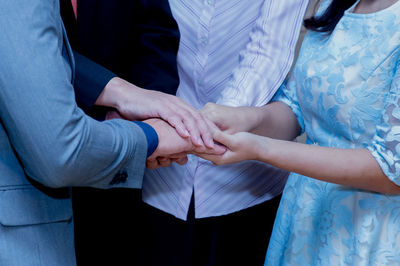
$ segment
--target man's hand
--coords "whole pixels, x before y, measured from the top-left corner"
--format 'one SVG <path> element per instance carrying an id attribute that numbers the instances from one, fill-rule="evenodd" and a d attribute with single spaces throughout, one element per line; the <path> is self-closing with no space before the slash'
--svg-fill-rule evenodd
<path id="1" fill-rule="evenodd" d="M 226 150 L 225 148 L 219 145 L 214 145 L 214 148 L 212 149 L 205 147 L 197 146 L 193 145 L 190 138 L 183 138 L 177 134 L 176 130 L 163 120 L 154 118 L 143 121 L 153 127 L 158 134 L 159 142 L 157 149 L 154 152 L 147 160 L 147 167 L 150 168 L 164 167 L 169 166 L 172 162 L 176 162 L 180 164 L 185 164 L 187 161 L 187 153 L 195 152 L 205 154 L 223 154 Z"/>
<path id="2" fill-rule="evenodd" d="M 187 138 L 183 138 L 177 134 L 176 130 L 169 125 L 169 124 L 164 121 L 160 119 L 153 118 L 143 121 L 153 127 L 157 133 L 159 141 L 157 148 L 149 158 L 150 159 L 154 159 L 158 157 L 169 157 L 170 155 L 188 152 L 193 149 L 191 141 Z"/>
<path id="3" fill-rule="evenodd" d="M 108 83 L 103 91 L 98 98 L 95 104 L 104 106 L 113 107 L 118 110 L 119 114 L 124 118 L 130 120 L 142 120 L 152 118 L 160 118 L 166 121 L 175 128 L 179 135 L 185 138 L 190 137 L 191 141 L 194 145 L 199 147 L 204 145 L 209 148 L 213 148 L 214 144 L 211 131 L 209 127 L 210 123 L 203 117 L 201 113 L 196 110 L 181 99 L 175 96 L 166 94 L 160 92 L 142 89 L 122 79 L 115 77 Z"/>

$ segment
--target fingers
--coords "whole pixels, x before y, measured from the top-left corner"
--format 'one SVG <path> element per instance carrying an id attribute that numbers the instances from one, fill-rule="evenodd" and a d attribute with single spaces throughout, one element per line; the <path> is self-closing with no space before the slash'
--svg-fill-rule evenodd
<path id="1" fill-rule="evenodd" d="M 225 146 L 229 149 L 234 145 L 234 139 L 233 135 L 228 134 L 222 131 L 217 130 L 219 131 L 214 132 L 214 136 L 213 136 L 215 141 Z"/>
<path id="2" fill-rule="evenodd" d="M 188 159 L 186 155 L 186 153 L 181 153 L 179 154 L 173 155 L 169 158 L 165 157 L 158 157 L 155 159 L 148 159 L 146 162 L 146 167 L 149 169 L 156 169 L 160 167 L 168 167 L 174 162 L 179 163 L 177 164 L 183 165 L 187 163 Z"/>
<path id="3" fill-rule="evenodd" d="M 195 119 L 190 112 L 185 111 L 181 110 L 179 113 L 175 113 L 168 115 L 169 114 L 161 115 L 161 116 L 164 120 L 168 122 L 172 127 L 174 127 L 177 132 L 181 137 L 185 138 L 190 137 L 193 144 L 194 145 L 199 146 L 203 146 L 203 142 L 200 136 L 200 132 L 196 125 L 195 120 Z"/>
<path id="4" fill-rule="evenodd" d="M 217 125 L 211 120 L 209 118 L 205 117 L 205 120 L 209 129 L 212 134 L 215 134 L 213 133 L 222 129 L 219 129 Z M 204 115 L 203 116 L 204 118 Z"/>
<path id="5" fill-rule="evenodd" d="M 118 119 L 125 119 L 117 112 L 119 111 L 112 110 L 110 112 L 109 110 L 106 114 L 105 120 Z"/>
<path id="6" fill-rule="evenodd" d="M 159 157 L 155 159 L 148 159 L 146 162 L 146 167 L 149 169 L 156 169 L 160 167 L 167 167 L 171 165 L 173 161 L 168 158 L 163 157 Z"/>
<path id="7" fill-rule="evenodd" d="M 123 88 L 118 90 L 123 92 L 123 97 L 119 97 L 117 106 L 119 113 L 115 112 L 108 114 L 107 119 L 121 118 L 120 114 L 131 120 L 134 119 L 140 120 L 154 118 L 160 118 L 167 122 L 174 127 L 179 136 L 186 138 L 190 137 L 194 146 L 205 146 L 209 148 L 213 148 L 214 144 L 211 132 L 204 117 L 194 108 L 178 97 L 159 92 L 143 89 L 135 86 L 123 80 L 119 80 L 116 87 Z"/>
<path id="8" fill-rule="evenodd" d="M 146 162 L 146 167 L 149 169 L 155 169 L 159 167 L 158 161 L 155 159 L 148 159 Z"/>
<path id="9" fill-rule="evenodd" d="M 213 152 L 212 154 L 219 155 L 220 155 L 224 154 L 227 150 L 228 149 L 224 146 L 216 143 L 214 147 Z"/>
<path id="10" fill-rule="evenodd" d="M 195 149 L 190 153 L 194 153 L 209 154 L 220 155 L 225 153 L 227 149 L 222 145 L 215 143 L 214 146 L 215 147 L 211 149 L 206 147 L 195 147 Z"/>
<path id="11" fill-rule="evenodd" d="M 177 159 L 174 159 L 174 161 L 180 165 L 182 165 L 186 164 L 188 160 L 187 156 Z"/>
<path id="12" fill-rule="evenodd" d="M 223 155 L 218 155 L 202 153 L 198 153 L 194 152 L 193 154 L 203 159 L 210 161 L 214 164 L 218 165 L 222 164 L 221 159 Z"/>
<path id="13" fill-rule="evenodd" d="M 225 106 L 218 105 L 214 103 L 209 102 L 202 108 L 201 112 L 204 117 L 209 121 L 211 121 L 214 126 L 219 129 L 224 131 L 228 129 L 224 123 L 225 117 L 224 117 L 219 114 L 224 113 L 225 115 L 229 115 L 228 114 L 227 110 L 225 110 Z"/>
<path id="14" fill-rule="evenodd" d="M 201 136 L 202 127 L 204 127 L 204 123 L 198 114 L 195 113 L 190 110 L 186 110 L 186 108 L 183 108 L 177 115 L 179 116 L 184 126 L 187 130 L 189 132 L 192 143 L 196 146 L 203 146 L 204 144 L 202 139 Z"/>
<path id="15" fill-rule="evenodd" d="M 162 157 L 158 157 L 157 160 L 160 167 L 167 167 L 171 165 L 172 164 L 172 160 L 170 158 Z"/>
<path id="16" fill-rule="evenodd" d="M 188 160 L 187 155 L 187 153 L 186 152 L 182 152 L 180 153 L 174 154 L 169 157 L 173 163 L 174 162 L 175 162 L 181 165 L 182 165 L 186 164 Z"/>
<path id="17" fill-rule="evenodd" d="M 162 118 L 167 122 L 173 127 L 174 127 L 177 132 L 181 137 L 186 138 L 190 136 L 190 134 L 186 127 L 183 123 L 182 119 L 179 115 L 170 113 L 172 114 L 164 114 L 166 115 L 161 114 L 161 118 Z"/>
<path id="18" fill-rule="evenodd" d="M 200 112 L 196 110 L 181 99 L 174 96 L 174 98 L 171 98 L 169 102 L 170 106 L 168 108 L 164 108 L 160 114 L 161 118 L 168 122 L 172 126 L 176 129 L 177 133 L 182 137 L 187 138 L 189 135 L 194 146 L 205 146 L 209 148 L 214 148 L 214 143 L 212 134 L 207 121 Z"/>
<path id="19" fill-rule="evenodd" d="M 213 123 L 206 118 L 199 112 L 197 113 L 199 116 L 198 124 L 201 136 L 204 143 L 206 147 L 210 148 L 214 148 L 215 143 L 214 142 L 212 134 L 216 127 Z"/>

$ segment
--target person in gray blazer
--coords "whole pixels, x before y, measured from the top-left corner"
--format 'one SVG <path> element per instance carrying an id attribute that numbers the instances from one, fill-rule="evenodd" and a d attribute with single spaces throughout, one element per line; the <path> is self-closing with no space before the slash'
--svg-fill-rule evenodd
<path id="1" fill-rule="evenodd" d="M 74 186 L 88 186 L 105 189 L 114 187 L 135 188 L 141 187 L 146 158 L 154 168 L 159 165 L 153 163 L 161 156 L 184 163 L 185 157 L 182 153 L 201 146 L 194 146 L 189 138 L 182 138 L 172 126 L 160 119 L 151 119 L 135 123 L 118 119 L 100 122 L 89 117 L 77 106 L 72 85 L 74 78 L 74 60 L 59 13 L 59 0 L 0 0 L 0 182 L 0 266 L 23 265 L 76 265 L 73 242 L 73 227 L 71 203 L 67 190 L 60 191 L 51 189 Z M 150 107 L 140 107 L 142 94 L 137 93 L 135 101 L 138 105 L 131 107 L 138 112 Z M 101 102 L 108 102 L 108 89 L 99 96 Z M 117 88 L 124 81 L 112 79 L 119 85 L 107 84 L 110 88 Z M 174 109 L 179 112 L 185 113 L 181 104 Z"/>

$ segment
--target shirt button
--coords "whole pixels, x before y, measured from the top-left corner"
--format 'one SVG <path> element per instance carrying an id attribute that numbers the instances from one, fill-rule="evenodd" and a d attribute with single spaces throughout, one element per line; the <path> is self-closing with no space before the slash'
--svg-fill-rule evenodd
<path id="1" fill-rule="evenodd" d="M 203 84 L 201 79 L 197 79 L 197 81 L 196 82 L 198 86 L 202 86 L 202 84 Z"/>
<path id="2" fill-rule="evenodd" d="M 213 0 L 207 0 L 207 4 L 210 5 L 214 4 L 213 3 Z"/>
<path id="3" fill-rule="evenodd" d="M 200 40 L 200 44 L 204 46 L 207 44 L 207 38 L 205 37 L 201 37 Z"/>

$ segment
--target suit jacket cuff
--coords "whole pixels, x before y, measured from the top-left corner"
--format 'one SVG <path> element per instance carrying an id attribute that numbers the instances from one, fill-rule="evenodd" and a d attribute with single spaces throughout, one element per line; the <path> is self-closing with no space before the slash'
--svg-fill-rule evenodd
<path id="1" fill-rule="evenodd" d="M 155 129 L 146 123 L 138 121 L 134 121 L 134 123 L 140 127 L 143 131 L 146 137 L 148 146 L 147 147 L 147 157 L 148 157 L 153 154 L 153 153 L 156 149 L 158 145 L 158 137 L 157 132 L 154 130 Z"/>

